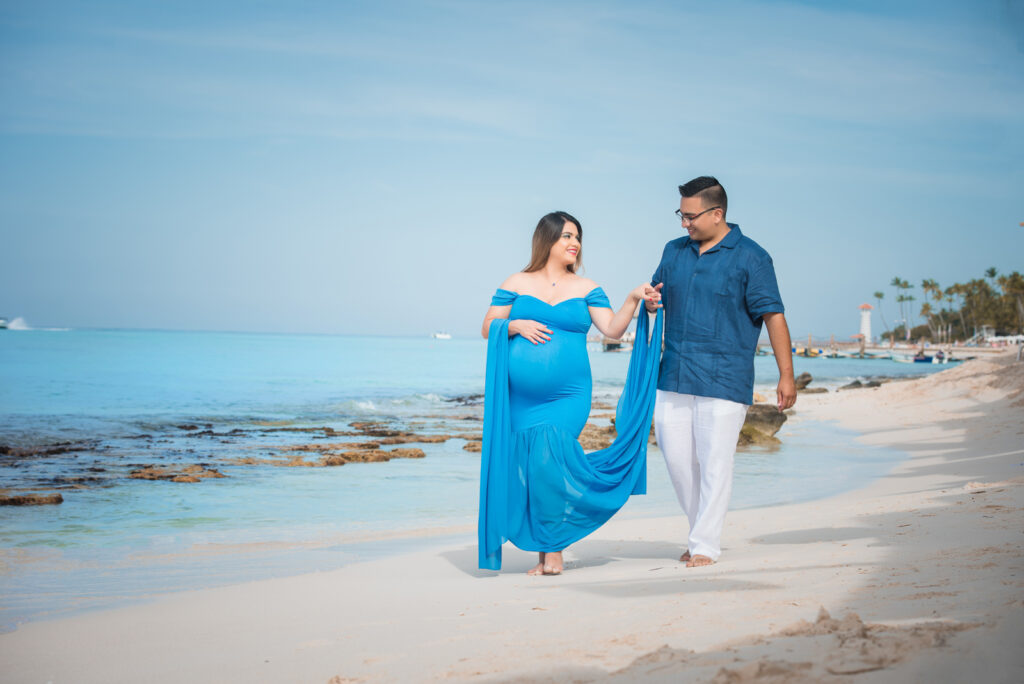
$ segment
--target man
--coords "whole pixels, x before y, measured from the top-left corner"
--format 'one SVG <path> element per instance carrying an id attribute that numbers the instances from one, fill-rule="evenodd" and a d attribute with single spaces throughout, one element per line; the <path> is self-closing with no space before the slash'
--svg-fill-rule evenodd
<path id="1" fill-rule="evenodd" d="M 770 255 L 755 242 L 742 234 L 738 225 L 726 223 L 727 194 L 715 177 L 702 176 L 680 186 L 679 218 L 689 235 L 669 241 L 644 297 L 649 311 L 665 306 L 665 349 L 661 363 L 655 410 L 655 432 L 678 498 L 690 524 L 688 548 L 681 558 L 688 568 L 710 565 L 719 559 L 721 534 L 731 493 L 734 451 L 748 406 L 752 403 L 755 352 L 763 321 L 767 329 L 780 374 L 776 395 L 779 411 L 792 407 L 796 398 L 789 333 Z"/>

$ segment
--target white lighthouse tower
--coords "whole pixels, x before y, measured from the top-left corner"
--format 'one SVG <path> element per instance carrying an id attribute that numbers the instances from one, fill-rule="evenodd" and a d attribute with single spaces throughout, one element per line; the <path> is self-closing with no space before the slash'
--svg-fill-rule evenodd
<path id="1" fill-rule="evenodd" d="M 860 329 L 859 331 L 863 338 L 865 344 L 871 344 L 873 340 L 871 330 L 871 312 L 873 308 L 870 304 L 864 303 L 859 307 L 861 316 L 860 323 Z"/>

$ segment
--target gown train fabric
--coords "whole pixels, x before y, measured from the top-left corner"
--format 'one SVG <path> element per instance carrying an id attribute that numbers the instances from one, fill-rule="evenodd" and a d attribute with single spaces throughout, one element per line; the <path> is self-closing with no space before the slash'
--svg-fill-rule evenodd
<path id="1" fill-rule="evenodd" d="M 646 309 L 640 313 L 626 381 L 616 412 L 617 439 L 607 448 L 586 454 L 577 439 L 590 413 L 591 377 L 585 338 L 591 324 L 588 306 L 612 307 L 599 287 L 587 295 L 551 305 L 532 296 L 499 289 L 491 304 L 513 306 L 508 319 L 494 319 L 489 327 L 478 527 L 479 568 L 500 570 L 502 545 L 506 540 L 527 551 L 559 551 L 593 532 L 620 509 L 631 494 L 646 494 L 646 452 L 655 399 L 661 347 L 663 316 L 659 308 L 652 331 Z M 552 330 L 550 341 L 536 345 L 520 336 L 508 337 L 509 320 L 532 318 Z"/>

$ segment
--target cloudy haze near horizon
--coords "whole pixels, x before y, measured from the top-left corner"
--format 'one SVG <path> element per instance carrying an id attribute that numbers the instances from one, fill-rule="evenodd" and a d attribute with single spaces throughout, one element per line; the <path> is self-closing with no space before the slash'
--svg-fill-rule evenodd
<path id="1" fill-rule="evenodd" d="M 0 314 L 40 327 L 111 327 L 404 335 L 476 335 L 493 289 L 528 260 L 531 231 L 541 214 L 562 208 L 583 222 L 585 271 L 619 304 L 630 289 L 651 276 L 665 242 L 680 235 L 677 185 L 701 174 L 716 174 L 730 194 L 729 218 L 772 253 L 794 337 L 856 334 L 859 306 L 883 289 L 888 324 L 896 318 L 892 277 L 948 283 L 982 277 L 985 268 L 1024 271 L 1024 10 L 1021 2 L 974 3 L 635 2 L 477 3 L 468 2 L 138 3 L 7 2 L 0 7 Z"/>

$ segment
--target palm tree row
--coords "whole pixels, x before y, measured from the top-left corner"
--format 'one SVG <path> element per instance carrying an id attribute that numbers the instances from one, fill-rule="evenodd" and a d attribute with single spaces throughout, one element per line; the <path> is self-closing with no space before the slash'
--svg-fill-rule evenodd
<path id="1" fill-rule="evenodd" d="M 935 279 L 924 279 L 920 285 L 924 300 L 918 314 L 924 321 L 915 327 L 913 319 L 913 303 L 916 299 L 910 292 L 915 286 L 897 276 L 892 279 L 890 286 L 895 288 L 898 317 L 895 328 L 890 331 L 881 308 L 885 293 L 881 291 L 873 292 L 886 331 L 881 337 L 885 339 L 918 339 L 925 338 L 938 343 L 969 339 L 977 335 L 983 326 L 989 326 L 999 333 L 1024 334 L 1024 276 L 1015 271 L 1008 275 L 1000 275 L 995 267 L 985 270 L 984 278 L 973 279 L 965 283 L 955 283 L 943 289 Z"/>

